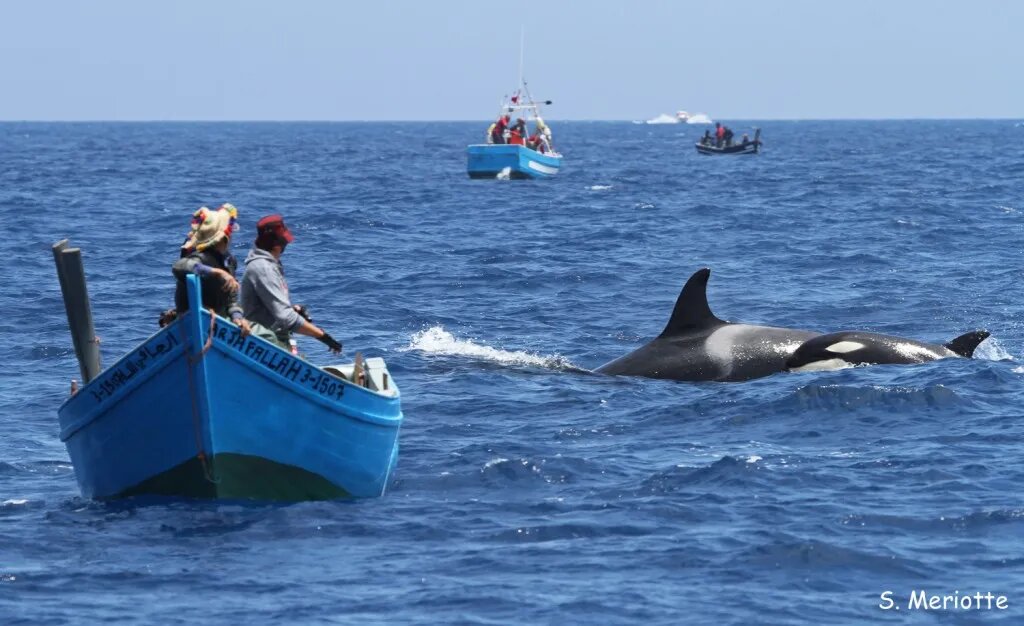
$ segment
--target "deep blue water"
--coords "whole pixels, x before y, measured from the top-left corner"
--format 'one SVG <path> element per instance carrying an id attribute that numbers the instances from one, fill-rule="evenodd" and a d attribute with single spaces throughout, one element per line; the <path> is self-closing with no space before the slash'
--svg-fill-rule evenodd
<path id="1" fill-rule="evenodd" d="M 0 623 L 521 623 L 850 623 L 881 619 L 947 623 L 1024 620 L 1024 453 L 1024 329 L 1021 312 L 1024 126 L 1012 121 L 896 121 L 890 122 L 763 122 L 765 154 L 746 158 L 698 157 L 691 145 L 705 126 L 555 123 L 555 142 L 567 157 L 563 173 L 549 181 L 472 181 L 465 177 L 464 146 L 481 140 L 487 123 L 357 124 L 0 124 L 0 205 L 5 256 L 0 311 Z M 62 237 L 81 247 L 106 364 L 155 331 L 157 313 L 172 302 L 171 265 L 196 207 L 226 201 L 238 205 L 242 226 L 235 253 L 244 254 L 259 216 L 281 211 L 298 238 L 284 255 L 292 293 L 348 350 L 384 356 L 404 396 L 399 468 L 389 494 L 377 500 L 273 505 L 192 501 L 94 503 L 80 498 L 55 415 L 77 372 L 49 246 Z M 708 292 L 713 311 L 729 320 L 818 330 L 863 329 L 940 342 L 977 327 L 992 331 L 975 359 L 774 376 L 745 383 L 681 383 L 580 373 L 630 351 L 661 332 L 684 280 L 703 265 L 713 269 Z M 938 594 L 990 592 L 1009 596 L 1006 611 L 881 611 L 879 594 L 888 589 L 903 606 L 915 588 Z M 313 359 L 327 359 L 321 345 L 301 337 L 302 347 Z"/>

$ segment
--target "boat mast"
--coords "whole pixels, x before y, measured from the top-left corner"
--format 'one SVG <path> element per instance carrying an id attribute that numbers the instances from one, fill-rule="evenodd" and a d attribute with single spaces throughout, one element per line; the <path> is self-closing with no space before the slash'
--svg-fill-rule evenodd
<path id="1" fill-rule="evenodd" d="M 519 78 L 518 87 L 520 94 L 517 108 L 531 111 L 535 119 L 539 114 L 538 109 L 535 104 L 524 79 L 523 69 L 524 67 L 524 56 L 525 26 L 521 25 L 519 69 Z"/>
<path id="2" fill-rule="evenodd" d="M 525 26 L 521 25 L 520 51 L 519 64 L 519 79 L 518 84 L 520 87 L 523 83 L 523 70 L 524 48 L 524 40 Z"/>

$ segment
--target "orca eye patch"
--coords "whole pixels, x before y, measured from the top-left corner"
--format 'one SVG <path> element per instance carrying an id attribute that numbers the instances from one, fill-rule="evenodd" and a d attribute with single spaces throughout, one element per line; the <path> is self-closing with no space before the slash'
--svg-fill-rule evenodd
<path id="1" fill-rule="evenodd" d="M 826 351 L 839 354 L 844 354 L 865 348 L 864 344 L 853 341 L 840 341 L 828 347 Z"/>

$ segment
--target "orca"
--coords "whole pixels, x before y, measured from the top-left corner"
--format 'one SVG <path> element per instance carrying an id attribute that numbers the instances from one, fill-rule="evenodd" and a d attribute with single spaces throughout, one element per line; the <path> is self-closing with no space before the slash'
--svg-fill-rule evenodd
<path id="1" fill-rule="evenodd" d="M 786 368 L 791 371 L 821 371 L 868 364 L 913 364 L 953 357 L 972 358 L 976 347 L 991 334 L 984 330 L 976 330 L 964 334 L 943 345 L 934 344 L 888 335 L 857 331 L 845 331 L 821 335 L 808 340 L 796 350 L 786 363 Z"/>
<path id="2" fill-rule="evenodd" d="M 667 325 L 660 335 L 645 345 L 632 352 L 599 367 L 595 371 L 600 373 L 688 381 L 744 381 L 784 371 L 787 360 L 801 344 L 822 333 L 810 331 L 733 323 L 720 319 L 713 314 L 707 302 L 706 289 L 711 269 L 703 268 L 694 273 L 683 287 Z"/>

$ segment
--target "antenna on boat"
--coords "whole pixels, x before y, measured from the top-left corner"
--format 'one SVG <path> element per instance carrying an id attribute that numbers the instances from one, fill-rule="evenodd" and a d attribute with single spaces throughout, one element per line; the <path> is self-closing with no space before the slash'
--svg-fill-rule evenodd
<path id="1" fill-rule="evenodd" d="M 520 50 L 519 67 L 519 80 L 518 85 L 523 85 L 523 70 L 524 48 L 525 26 L 521 24 Z"/>

